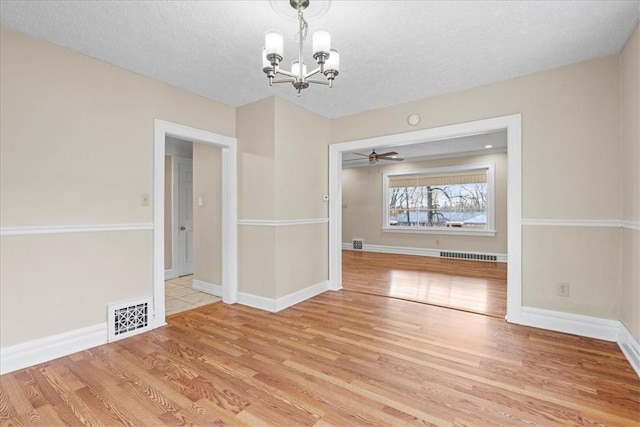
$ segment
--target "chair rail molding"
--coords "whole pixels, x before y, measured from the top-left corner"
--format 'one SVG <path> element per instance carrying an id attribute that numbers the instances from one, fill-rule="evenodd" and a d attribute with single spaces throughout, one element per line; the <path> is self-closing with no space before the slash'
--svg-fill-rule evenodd
<path id="1" fill-rule="evenodd" d="M 80 233 L 93 232 L 128 231 L 153 230 L 153 223 L 125 223 L 121 224 L 85 224 L 63 225 L 20 226 L 12 227 L 4 227 L 0 228 L 0 236 L 13 236 L 32 235 L 55 234 Z"/>

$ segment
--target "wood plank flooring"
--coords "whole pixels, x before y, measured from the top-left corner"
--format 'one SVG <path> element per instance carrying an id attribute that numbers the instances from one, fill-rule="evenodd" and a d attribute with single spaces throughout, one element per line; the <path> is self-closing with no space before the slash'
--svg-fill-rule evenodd
<path id="1" fill-rule="evenodd" d="M 342 277 L 344 290 L 398 298 L 487 315 L 504 319 L 506 315 L 507 275 L 507 263 L 485 262 L 431 257 L 342 250 Z"/>
<path id="2" fill-rule="evenodd" d="M 640 424 L 640 380 L 615 344 L 509 324 L 496 318 L 390 298 L 342 291 L 325 293 L 276 314 L 236 305 L 212 304 L 169 317 L 168 326 L 0 377 L 0 420 L 3 425 L 38 425 L 153 426 L 170 425 L 329 426 L 470 425 L 474 426 L 593 425 L 628 426 Z"/>

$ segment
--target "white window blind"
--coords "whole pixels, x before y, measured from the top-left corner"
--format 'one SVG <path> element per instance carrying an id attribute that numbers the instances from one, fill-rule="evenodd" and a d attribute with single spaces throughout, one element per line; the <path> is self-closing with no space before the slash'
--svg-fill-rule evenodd
<path id="1" fill-rule="evenodd" d="M 463 173 L 436 175 L 403 175 L 390 177 L 389 182 L 389 188 L 419 187 L 468 184 L 483 183 L 487 183 L 486 171 L 470 171 Z"/>

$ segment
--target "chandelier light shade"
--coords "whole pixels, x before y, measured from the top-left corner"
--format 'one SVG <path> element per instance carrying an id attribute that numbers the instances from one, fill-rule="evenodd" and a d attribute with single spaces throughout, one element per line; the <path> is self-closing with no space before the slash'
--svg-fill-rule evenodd
<path id="1" fill-rule="evenodd" d="M 271 55 L 276 57 L 282 60 L 283 54 L 283 39 L 282 32 L 277 30 L 268 30 L 265 34 L 265 47 L 267 55 Z"/>
<path id="2" fill-rule="evenodd" d="M 282 32 L 275 30 L 268 30 L 265 34 L 265 44 L 263 50 L 263 72 L 267 75 L 270 86 L 274 83 L 291 83 L 300 95 L 301 90 L 307 88 L 311 83 L 332 86 L 333 81 L 339 73 L 339 52 L 331 47 L 331 35 L 326 29 L 321 29 L 315 32 L 312 38 L 313 57 L 319 66 L 308 73 L 303 57 L 303 44 L 306 39 L 308 29 L 308 25 L 303 16 L 303 11 L 309 6 L 309 0 L 290 0 L 290 5 L 297 10 L 299 27 L 298 38 L 298 58 L 292 62 L 291 72 L 281 68 L 280 64 L 284 56 L 284 46 Z M 310 79 L 317 74 L 323 74 L 327 80 L 320 80 Z M 277 74 L 285 76 L 285 78 L 274 80 Z"/>
<path id="3" fill-rule="evenodd" d="M 313 35 L 312 41 L 313 53 L 313 57 L 319 62 L 325 62 L 325 58 L 329 57 L 330 52 L 330 48 L 331 36 L 329 32 L 325 30 L 317 30 Z"/>

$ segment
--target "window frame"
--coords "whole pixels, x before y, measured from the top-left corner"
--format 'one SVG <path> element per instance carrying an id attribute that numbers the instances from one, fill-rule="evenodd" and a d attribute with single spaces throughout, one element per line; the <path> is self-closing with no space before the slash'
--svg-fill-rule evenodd
<path id="1" fill-rule="evenodd" d="M 482 163 L 455 165 L 440 167 L 384 172 L 382 175 L 382 200 L 383 204 L 382 229 L 383 232 L 416 234 L 429 234 L 452 235 L 493 237 L 496 233 L 495 224 L 495 163 Z M 450 227 L 432 227 L 426 228 L 403 226 L 389 226 L 389 182 L 391 177 L 407 175 L 452 174 L 470 171 L 485 171 L 487 182 L 487 222 L 486 229 L 481 230 Z"/>

